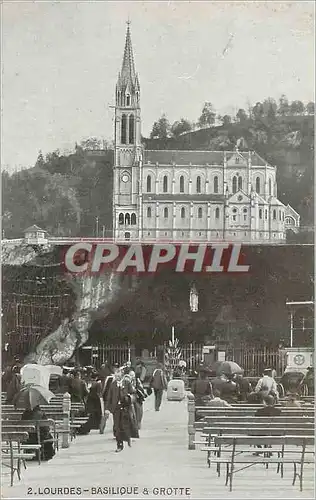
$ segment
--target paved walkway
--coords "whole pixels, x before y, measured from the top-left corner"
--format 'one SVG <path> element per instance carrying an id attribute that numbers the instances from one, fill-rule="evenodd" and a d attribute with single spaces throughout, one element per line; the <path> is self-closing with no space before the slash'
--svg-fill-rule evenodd
<path id="1" fill-rule="evenodd" d="M 37 463 L 29 463 L 27 469 L 22 471 L 22 482 L 16 480 L 13 487 L 9 487 L 9 478 L 7 474 L 2 473 L 2 498 L 26 498 L 30 499 L 49 498 L 130 498 L 156 498 L 160 500 L 167 498 L 243 499 L 264 498 L 313 498 L 313 467 L 307 466 L 305 470 L 304 491 L 300 494 L 298 484 L 291 486 L 293 466 L 286 466 L 283 480 L 271 467 L 268 471 L 260 464 L 245 471 L 238 473 L 234 479 L 234 490 L 230 493 L 224 483 L 224 476 L 218 478 L 213 467 L 209 470 L 206 464 L 206 454 L 198 450 L 189 451 L 187 447 L 187 419 L 186 402 L 172 402 L 164 401 L 160 412 L 153 412 L 153 395 L 146 400 L 140 440 L 133 440 L 132 447 L 126 448 L 120 453 L 115 453 L 115 442 L 111 431 L 112 427 L 110 419 L 103 437 L 93 430 L 88 436 L 80 436 L 72 442 L 70 448 L 60 450 L 52 460 L 39 466 Z M 178 488 L 168 495 L 163 493 L 163 488 Z M 82 490 L 67 494 L 66 488 L 78 488 Z M 124 490 L 119 488 L 134 488 L 131 493 L 123 495 Z M 58 488 L 64 488 L 63 494 L 58 493 Z M 105 490 L 92 490 L 99 487 Z"/>

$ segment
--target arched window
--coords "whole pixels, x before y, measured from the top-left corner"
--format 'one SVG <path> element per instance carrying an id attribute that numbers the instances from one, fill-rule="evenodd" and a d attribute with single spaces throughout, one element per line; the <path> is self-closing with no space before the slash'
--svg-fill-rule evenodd
<path id="1" fill-rule="evenodd" d="M 136 225 L 136 215 L 137 214 L 133 213 L 131 215 L 131 223 L 132 225 Z"/>
<path id="2" fill-rule="evenodd" d="M 217 209 L 216 207 L 215 214 L 215 218 L 218 219 L 219 219 L 220 212 L 218 207 Z"/>
<path id="3" fill-rule="evenodd" d="M 269 184 L 268 182 L 269 190 L 269 196 L 273 195 L 272 194 L 272 182 L 270 177 L 269 180 Z"/>
<path id="4" fill-rule="evenodd" d="M 119 215 L 119 223 L 120 225 L 124 224 L 124 215 L 125 214 L 121 213 Z"/>
<path id="5" fill-rule="evenodd" d="M 262 209 L 259 209 L 259 219 L 262 219 Z"/>
<path id="6" fill-rule="evenodd" d="M 213 185 L 214 189 L 214 193 L 218 193 L 218 178 L 216 175 L 214 178 L 214 187 Z"/>
<path id="7" fill-rule="evenodd" d="M 168 218 L 168 209 L 166 206 L 164 209 L 164 218 Z"/>
<path id="8" fill-rule="evenodd" d="M 238 178 L 238 190 L 242 190 L 242 178 L 240 175 Z"/>
<path id="9" fill-rule="evenodd" d="M 281 222 L 281 211 L 279 209 L 279 219 Z"/>
<path id="10" fill-rule="evenodd" d="M 151 176 L 149 175 L 148 174 L 146 183 L 147 185 L 147 192 L 151 192 L 152 188 L 151 187 Z"/>
<path id="11" fill-rule="evenodd" d="M 168 190 L 168 177 L 165 175 L 163 178 L 163 191 L 165 194 Z"/>
<path id="12" fill-rule="evenodd" d="M 197 193 L 201 193 L 201 178 L 199 175 L 196 180 L 196 191 Z"/>
<path id="13" fill-rule="evenodd" d="M 126 144 L 127 140 L 127 117 L 124 113 L 122 116 L 121 125 L 121 142 L 122 144 Z"/>
<path id="14" fill-rule="evenodd" d="M 259 195 L 260 193 L 260 179 L 258 176 L 256 179 L 256 191 Z"/>
<path id="15" fill-rule="evenodd" d="M 184 177 L 182 176 L 180 176 L 180 192 L 183 193 L 184 193 Z"/>
<path id="16" fill-rule="evenodd" d="M 135 123 L 134 116 L 132 115 L 130 115 L 129 120 L 129 142 L 130 144 L 134 144 L 135 136 L 135 132 L 134 134 L 135 128 Z"/>
<path id="17" fill-rule="evenodd" d="M 125 232 L 124 236 L 125 238 L 125 240 L 130 240 L 130 236 L 131 236 L 130 232 Z"/>
<path id="18" fill-rule="evenodd" d="M 274 208 L 273 213 L 273 219 L 276 220 L 276 211 Z"/>
<path id="19" fill-rule="evenodd" d="M 202 216 L 202 209 L 200 206 L 198 209 L 198 218 L 200 218 L 201 220 Z"/>
<path id="20" fill-rule="evenodd" d="M 147 207 L 147 218 L 151 218 L 152 213 L 151 208 L 152 207 Z"/>
<path id="21" fill-rule="evenodd" d="M 126 99 L 126 105 L 129 106 L 130 106 L 131 99 L 129 94 L 128 96 L 127 94 Z"/>
<path id="22" fill-rule="evenodd" d="M 130 223 L 130 216 L 127 212 L 127 214 L 125 214 L 125 225 L 129 225 Z"/>
<path id="23" fill-rule="evenodd" d="M 185 209 L 183 206 L 181 209 L 181 217 L 182 219 L 185 218 Z"/>
<path id="24" fill-rule="evenodd" d="M 265 213 L 265 218 L 267 221 L 268 216 L 268 212 L 266 208 Z"/>
<path id="25" fill-rule="evenodd" d="M 232 182 L 232 192 L 235 193 L 237 192 L 237 178 L 238 177 L 234 176 Z"/>

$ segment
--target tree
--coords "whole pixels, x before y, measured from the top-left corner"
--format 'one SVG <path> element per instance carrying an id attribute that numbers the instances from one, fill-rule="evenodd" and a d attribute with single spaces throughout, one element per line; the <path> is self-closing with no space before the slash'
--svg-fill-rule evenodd
<path id="1" fill-rule="evenodd" d="M 230 116 L 226 114 L 227 115 L 221 116 L 218 117 L 220 121 L 221 121 L 223 126 L 226 127 L 230 125 L 232 120 Z"/>
<path id="2" fill-rule="evenodd" d="M 81 146 L 83 150 L 98 150 L 102 149 L 102 141 L 96 137 L 91 137 L 85 139 L 80 142 L 80 146 Z"/>
<path id="3" fill-rule="evenodd" d="M 204 106 L 202 110 L 202 113 L 198 121 L 200 128 L 205 128 L 214 124 L 215 122 L 216 113 L 215 112 L 213 106 L 210 102 L 205 102 Z"/>
<path id="4" fill-rule="evenodd" d="M 237 121 L 241 124 L 246 123 L 244 122 L 248 119 L 246 111 L 244 109 L 240 108 L 237 113 L 236 116 Z"/>
<path id="5" fill-rule="evenodd" d="M 283 94 L 282 94 L 279 100 L 279 105 L 277 111 L 279 115 L 284 116 L 288 115 L 290 111 L 290 108 L 289 103 L 287 97 Z"/>
<path id="6" fill-rule="evenodd" d="M 315 106 L 314 102 L 310 102 L 306 105 L 305 109 L 306 111 L 309 115 L 314 115 L 314 106 Z"/>
<path id="7" fill-rule="evenodd" d="M 264 114 L 263 104 L 261 102 L 257 102 L 255 106 L 252 109 L 252 113 L 255 120 L 258 119 L 262 118 Z"/>
<path id="8" fill-rule="evenodd" d="M 290 110 L 292 114 L 297 115 L 303 114 L 304 110 L 304 103 L 303 105 L 302 101 L 296 100 L 291 103 Z"/>
<path id="9" fill-rule="evenodd" d="M 40 149 L 35 165 L 35 167 L 39 168 L 43 168 L 45 164 L 44 158 L 41 150 Z"/>
<path id="10" fill-rule="evenodd" d="M 277 104 L 275 100 L 272 98 L 270 97 L 266 99 L 263 102 L 262 107 L 263 105 L 263 110 L 264 116 L 268 117 L 270 119 L 274 119 L 276 115 L 277 109 Z"/>
<path id="11" fill-rule="evenodd" d="M 182 117 L 180 121 L 175 121 L 171 128 L 171 132 L 174 137 L 178 137 L 182 134 L 186 132 L 188 132 L 192 130 L 192 124 L 187 120 L 183 118 Z"/>
<path id="12" fill-rule="evenodd" d="M 162 139 L 164 140 L 170 137 L 170 124 L 164 113 L 161 118 L 156 122 L 154 122 L 152 130 L 150 136 L 151 139 Z"/>

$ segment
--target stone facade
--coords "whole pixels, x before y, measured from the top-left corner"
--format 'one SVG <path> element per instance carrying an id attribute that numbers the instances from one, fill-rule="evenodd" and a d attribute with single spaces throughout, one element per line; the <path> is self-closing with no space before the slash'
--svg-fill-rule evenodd
<path id="1" fill-rule="evenodd" d="M 277 199 L 276 167 L 269 164 L 255 152 L 249 151 L 202 151 L 144 150 L 141 140 L 140 87 L 138 77 L 135 70 L 129 25 L 128 25 L 122 68 L 119 74 L 116 89 L 115 124 L 115 153 L 113 199 L 113 228 L 115 240 L 180 241 L 236 241 L 262 243 L 285 243 L 286 229 L 299 227 L 300 217 L 291 206 L 286 206 Z"/>

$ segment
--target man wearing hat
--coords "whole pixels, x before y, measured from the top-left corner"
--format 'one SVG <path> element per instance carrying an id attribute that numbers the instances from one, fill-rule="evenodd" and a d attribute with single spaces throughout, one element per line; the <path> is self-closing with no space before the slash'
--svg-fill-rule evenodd
<path id="1" fill-rule="evenodd" d="M 256 393 L 260 393 L 264 400 L 267 396 L 271 395 L 275 397 L 277 401 L 279 397 L 279 396 L 277 388 L 277 384 L 272 376 L 272 370 L 273 369 L 269 368 L 264 370 L 263 375 L 258 382 L 256 386 L 255 391 Z"/>

